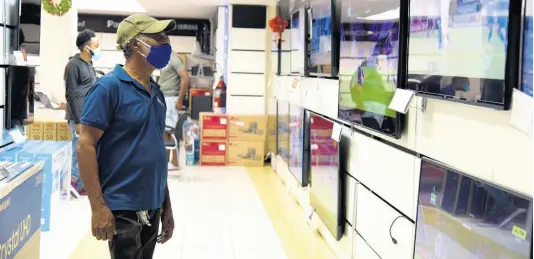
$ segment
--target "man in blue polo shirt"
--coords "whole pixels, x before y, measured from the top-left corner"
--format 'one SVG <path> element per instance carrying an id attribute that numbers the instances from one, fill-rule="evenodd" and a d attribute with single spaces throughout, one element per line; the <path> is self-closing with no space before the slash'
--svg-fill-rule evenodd
<path id="1" fill-rule="evenodd" d="M 166 108 L 163 94 L 156 83 L 152 81 L 150 76 L 154 70 L 164 68 L 169 61 L 172 50 L 166 32 L 174 29 L 176 25 L 174 20 L 159 21 L 146 15 L 136 14 L 125 18 L 119 25 L 117 31 L 117 47 L 124 52 L 127 63 L 123 66 L 117 65 L 114 70 L 97 81 L 86 96 L 81 122 L 78 150 L 80 173 L 86 188 L 92 211 L 92 234 L 99 240 L 108 240 L 112 259 L 152 259 L 156 243 L 164 243 L 172 237 L 174 226 L 172 211 L 167 184 L 167 159 L 163 136 L 165 125 Z M 160 220 L 162 225 L 162 232 L 158 235 Z"/>

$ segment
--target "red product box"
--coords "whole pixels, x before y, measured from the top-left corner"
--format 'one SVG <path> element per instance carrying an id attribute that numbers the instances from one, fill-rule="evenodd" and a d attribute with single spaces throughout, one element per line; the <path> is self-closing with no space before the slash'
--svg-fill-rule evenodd
<path id="1" fill-rule="evenodd" d="M 228 134 L 228 120 L 227 116 L 223 114 L 205 113 L 200 113 L 201 135 L 201 140 L 210 141 L 226 141 Z"/>
<path id="2" fill-rule="evenodd" d="M 200 166 L 225 166 L 227 163 L 227 146 L 226 142 L 202 142 L 200 146 Z"/>

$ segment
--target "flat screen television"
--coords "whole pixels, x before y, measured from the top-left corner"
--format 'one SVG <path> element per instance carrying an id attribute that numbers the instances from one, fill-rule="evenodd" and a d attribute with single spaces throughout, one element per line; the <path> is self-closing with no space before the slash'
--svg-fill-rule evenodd
<path id="1" fill-rule="evenodd" d="M 20 23 L 19 37 L 20 47 L 24 49 L 28 54 L 39 55 L 40 51 L 40 34 L 41 12 L 41 0 L 19 0 L 21 4 Z"/>
<path id="2" fill-rule="evenodd" d="M 341 4 L 344 11 L 341 16 L 341 30 L 339 88 L 340 100 L 338 104 L 338 115 L 339 119 L 350 123 L 354 123 L 395 138 L 400 138 L 402 131 L 402 114 L 388 108 L 400 81 L 398 71 L 403 71 L 399 56 L 403 55 L 401 37 L 402 32 L 400 20 L 401 6 L 401 1 L 381 1 L 370 2 L 366 0 L 342 0 Z"/>
<path id="3" fill-rule="evenodd" d="M 522 72 L 521 91 L 528 95 L 532 97 L 533 95 L 533 31 L 533 0 L 526 0 L 524 12 L 523 35 L 522 63 Z"/>
<path id="4" fill-rule="evenodd" d="M 532 197 L 527 197 L 490 184 L 449 168 L 435 161 L 422 159 L 418 198 L 414 259 L 432 259 L 436 258 L 451 259 L 467 258 L 490 259 L 531 259 L 532 235 Z"/>
<path id="5" fill-rule="evenodd" d="M 337 240 L 341 239 L 344 233 L 345 221 L 345 187 L 344 178 L 345 174 L 343 170 L 340 170 L 339 151 L 339 143 L 331 138 L 333 122 L 319 115 L 312 113 L 310 117 L 310 148 L 311 152 L 310 161 L 311 191 L 310 198 L 310 204 L 332 234 Z"/>
<path id="6" fill-rule="evenodd" d="M 338 55 L 337 54 L 339 46 L 338 41 L 338 37 L 336 33 L 336 21 L 335 17 L 336 10 L 334 4 L 335 0 L 310 0 L 309 9 L 307 9 L 309 36 L 309 47 L 308 72 L 310 76 L 313 76 L 329 78 L 337 78 L 338 74 Z"/>
<path id="7" fill-rule="evenodd" d="M 35 75 L 36 71 L 35 67 L 21 66 L 9 66 L 6 68 L 5 83 L 5 104 L 6 102 L 4 125 L 5 129 L 11 129 L 33 123 L 34 109 Z"/>
<path id="8" fill-rule="evenodd" d="M 410 0 L 409 18 L 410 22 L 408 68 L 408 80 L 415 82 L 416 90 L 425 96 L 500 109 L 508 109 L 512 88 L 519 84 L 519 60 L 520 46 L 521 6 L 521 1 L 499 0 Z"/>
<path id="9" fill-rule="evenodd" d="M 278 140 L 277 147 L 277 153 L 288 165 L 289 163 L 289 118 L 290 120 L 289 113 L 289 103 L 281 101 L 277 101 L 277 142 Z"/>
<path id="10" fill-rule="evenodd" d="M 306 28 L 306 13 L 302 7 L 295 12 L 291 15 L 290 24 L 290 73 L 294 75 L 304 75 L 306 60 L 306 43 L 307 39 Z"/>
<path id="11" fill-rule="evenodd" d="M 310 145 L 309 130 L 310 132 L 309 114 L 306 110 L 297 105 L 290 105 L 289 136 L 289 169 L 302 187 L 308 186 L 309 180 L 309 173 L 310 167 L 309 163 L 310 159 Z"/>

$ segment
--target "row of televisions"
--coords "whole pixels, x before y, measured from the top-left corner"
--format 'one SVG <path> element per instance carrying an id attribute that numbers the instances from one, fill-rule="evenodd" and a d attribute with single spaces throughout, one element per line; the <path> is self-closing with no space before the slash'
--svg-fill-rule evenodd
<path id="1" fill-rule="evenodd" d="M 339 79 L 339 119 L 350 123 L 354 123 L 396 138 L 400 138 L 403 125 L 402 115 L 388 108 L 397 88 L 415 90 L 417 95 L 503 110 L 510 108 L 512 94 L 514 87 L 528 95 L 533 96 L 532 8 L 534 0 L 428 0 L 286 0 L 280 2 L 280 14 L 288 19 L 290 55 L 290 75 Z"/>
<path id="2" fill-rule="evenodd" d="M 421 165 L 418 199 L 414 253 L 414 259 L 432 259 L 436 258 L 449 259 L 471 258 L 486 259 L 525 259 L 532 258 L 532 198 L 499 187 L 472 177 L 431 159 L 423 158 Z M 277 105 L 277 153 L 287 164 L 291 173 L 303 187 L 309 186 L 311 191 L 310 204 L 335 238 L 341 240 L 345 230 L 346 183 L 345 160 L 349 158 L 343 156 L 345 148 L 351 141 L 342 137 L 339 142 L 332 139 L 332 130 L 336 122 L 322 116 L 293 105 L 279 101 Z"/>

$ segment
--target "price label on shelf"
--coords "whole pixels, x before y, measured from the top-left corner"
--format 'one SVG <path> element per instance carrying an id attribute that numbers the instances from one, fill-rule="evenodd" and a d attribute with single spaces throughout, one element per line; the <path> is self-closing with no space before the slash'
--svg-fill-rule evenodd
<path id="1" fill-rule="evenodd" d="M 18 129 L 14 129 L 10 131 L 9 130 L 9 134 L 15 143 L 19 143 L 24 141 L 28 138 L 22 134 Z"/>
<path id="2" fill-rule="evenodd" d="M 529 96 L 521 91 L 515 89 L 513 90 L 512 101 L 511 114 L 509 124 L 514 127 L 528 136 L 532 137 L 533 123 L 533 99 Z"/>
<path id="3" fill-rule="evenodd" d="M 413 91 L 402 89 L 396 89 L 395 93 L 389 105 L 389 109 L 405 114 L 407 113 L 410 103 L 415 93 Z"/>
<path id="4" fill-rule="evenodd" d="M 294 78 L 292 82 L 291 87 L 295 89 L 299 87 L 300 85 L 300 80 L 296 78 Z"/>
<path id="5" fill-rule="evenodd" d="M 333 127 L 332 132 L 331 138 L 337 142 L 340 142 L 343 126 L 342 125 L 338 123 L 334 123 Z"/>

